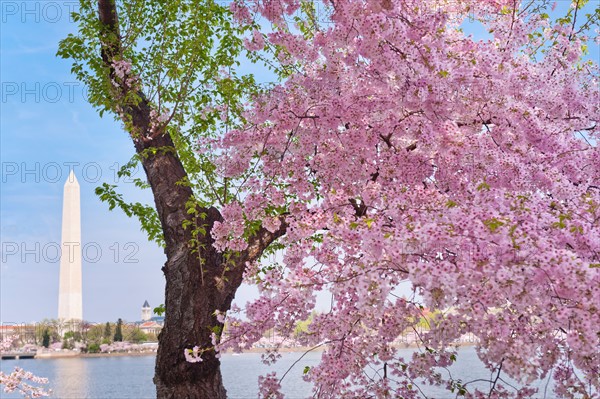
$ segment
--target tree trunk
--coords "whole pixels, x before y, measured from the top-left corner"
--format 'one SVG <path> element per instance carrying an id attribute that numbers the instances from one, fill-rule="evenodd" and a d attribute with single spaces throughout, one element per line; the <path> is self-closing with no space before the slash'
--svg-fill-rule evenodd
<path id="1" fill-rule="evenodd" d="M 222 256 L 213 248 L 210 230 L 215 221 L 221 220 L 220 213 L 214 208 L 199 210 L 206 213 L 206 218 L 199 221 L 205 224 L 206 235 L 197 237 L 190 236 L 191 228 L 183 229 L 183 222 L 193 217 L 187 213 L 185 204 L 193 196 L 189 187 L 176 184 L 186 176 L 182 165 L 174 151 L 160 151 L 141 160 L 153 192 L 165 239 L 167 260 L 163 268 L 166 281 L 165 296 L 165 325 L 159 336 L 159 345 L 154 378 L 158 398 L 198 398 L 226 398 L 220 371 L 220 363 L 213 350 L 204 351 L 201 363 L 190 363 L 185 360 L 184 350 L 197 346 L 204 348 L 212 348 L 211 335 L 215 327 L 220 330 L 222 326 L 215 317 L 215 309 L 224 310 L 216 292 L 215 275 L 221 268 Z M 157 148 L 174 147 L 169 136 L 161 136 L 152 142 Z M 203 244 L 195 247 L 188 244 L 193 237 Z M 138 141 L 136 148 L 139 153 L 143 153 L 145 145 Z M 194 252 L 194 248 L 200 248 L 200 252 Z"/>
<path id="2" fill-rule="evenodd" d="M 160 334 L 154 381 L 159 399 L 217 399 L 226 398 L 226 391 L 223 385 L 219 360 L 216 356 L 211 338 L 212 333 L 222 331 L 223 325 L 216 319 L 215 310 L 226 312 L 230 307 L 236 292 L 241 283 L 246 263 L 256 261 L 265 249 L 275 240 L 284 234 L 287 226 L 282 217 L 281 228 L 272 233 L 263 228 L 250 238 L 248 248 L 240 253 L 230 254 L 226 266 L 223 262 L 223 255 L 214 248 L 210 232 L 215 222 L 223 219 L 215 207 L 197 209 L 204 217 L 195 219 L 194 215 L 187 212 L 187 202 L 194 197 L 191 188 L 186 185 L 187 174 L 178 156 L 173 140 L 165 130 L 158 134 L 151 129 L 151 117 L 152 105 L 141 90 L 135 93 L 141 101 L 129 104 L 118 103 L 134 88 L 123 86 L 115 88 L 115 99 L 114 110 L 126 124 L 152 190 L 156 208 L 163 232 L 167 261 L 162 269 L 166 278 L 165 299 L 165 324 Z M 117 11 L 113 0 L 98 0 L 99 19 L 101 24 L 100 38 L 102 45 L 101 57 L 110 74 L 107 81 L 113 81 L 115 74 L 113 61 L 120 60 L 122 55 Z M 202 362 L 192 363 L 186 361 L 184 351 L 195 346 L 202 348 Z M 191 235 L 192 228 L 183 229 L 185 221 L 204 224 L 206 234 L 195 237 Z M 196 240 L 200 245 L 191 245 L 191 240 Z"/>
<path id="3" fill-rule="evenodd" d="M 197 399 L 223 399 L 227 397 L 221 376 L 219 359 L 215 358 L 214 352 L 210 351 L 202 354 L 203 361 L 199 363 L 190 363 L 184 360 L 184 350 L 189 349 L 196 345 L 203 347 L 211 347 L 210 333 L 206 327 L 214 323 L 206 322 L 212 318 L 201 291 L 197 285 L 198 280 L 192 278 L 194 266 L 198 270 L 197 262 L 188 262 L 181 260 L 168 264 L 166 274 L 166 321 L 164 327 L 159 336 L 159 347 L 156 362 L 154 382 L 156 386 L 157 398 L 164 399 L 178 399 L 182 398 Z M 198 301 L 194 296 L 200 297 Z"/>
<path id="4" fill-rule="evenodd" d="M 217 399 L 226 398 L 226 392 L 223 386 L 220 370 L 220 363 L 212 350 L 202 354 L 203 361 L 199 363 L 188 363 L 184 357 L 184 350 L 197 345 L 203 348 L 211 348 L 211 326 L 220 326 L 214 315 L 214 310 L 218 308 L 213 303 L 209 287 L 202 287 L 201 269 L 197 257 L 191 257 L 184 251 L 179 255 L 170 258 L 163 269 L 165 273 L 166 283 L 165 295 L 166 316 L 165 325 L 159 336 L 159 346 L 154 379 L 158 398 L 170 399 L 189 398 L 213 398 Z M 215 265 L 205 265 L 210 267 Z"/>
<path id="5" fill-rule="evenodd" d="M 166 247 L 167 262 L 163 268 L 166 280 L 165 297 L 165 325 L 159 336 L 159 345 L 154 378 L 158 399 L 215 399 L 226 398 L 226 391 L 223 385 L 219 361 L 213 348 L 212 335 L 214 331 L 219 338 L 224 325 L 217 320 L 215 311 L 225 312 L 229 310 L 237 290 L 241 284 L 246 263 L 256 261 L 265 249 L 275 240 L 284 234 L 287 226 L 283 220 L 279 229 L 272 233 L 263 228 L 250 238 L 248 248 L 242 252 L 230 255 L 226 266 L 222 254 L 215 250 L 210 232 L 215 222 L 224 220 L 216 208 L 199 209 L 203 216 L 193 220 L 186 208 L 186 203 L 193 195 L 188 186 L 177 184 L 187 176 L 175 151 L 158 151 L 149 156 L 142 157 L 142 163 L 153 192 L 156 206 L 162 225 Z M 202 362 L 190 363 L 185 360 L 184 351 L 195 346 L 205 349 L 202 354 Z M 204 226 L 207 234 L 191 237 L 190 230 L 183 228 L 184 219 Z M 173 147 L 173 142 L 167 134 L 151 141 L 158 148 Z M 143 154 L 146 144 L 138 140 L 135 147 L 139 154 Z M 191 239 L 196 239 L 199 245 L 190 246 Z"/>

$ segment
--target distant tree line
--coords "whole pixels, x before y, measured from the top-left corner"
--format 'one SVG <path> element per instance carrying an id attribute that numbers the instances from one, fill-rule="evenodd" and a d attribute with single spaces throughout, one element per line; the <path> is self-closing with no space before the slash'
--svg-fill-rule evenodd
<path id="1" fill-rule="evenodd" d="M 19 325 L 14 327 L 9 334 L 15 338 L 15 345 L 35 344 L 47 348 L 56 343 L 61 343 L 62 349 L 71 349 L 78 347 L 92 353 L 99 352 L 101 345 L 124 341 L 133 343 L 156 342 L 158 337 L 152 333 L 148 334 L 142 331 L 137 324 L 124 322 L 120 317 L 115 324 L 110 322 L 96 324 L 87 322 L 71 323 L 66 324 L 54 319 L 47 319 L 33 325 Z"/>

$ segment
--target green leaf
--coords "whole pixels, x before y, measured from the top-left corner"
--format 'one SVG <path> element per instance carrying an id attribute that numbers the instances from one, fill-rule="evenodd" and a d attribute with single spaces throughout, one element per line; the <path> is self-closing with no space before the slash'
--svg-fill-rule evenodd
<path id="1" fill-rule="evenodd" d="M 449 200 L 446 203 L 446 207 L 448 208 L 452 208 L 457 206 L 457 203 L 455 201 Z"/>
<path id="2" fill-rule="evenodd" d="M 482 183 L 478 185 L 476 189 L 479 191 L 488 191 L 490 190 L 490 186 L 485 182 L 482 182 Z"/>
<path id="3" fill-rule="evenodd" d="M 505 223 L 500 220 L 496 218 L 493 218 L 486 220 L 483 222 L 486 227 L 491 231 L 489 232 L 495 233 L 500 227 L 505 225 Z"/>
<path id="4" fill-rule="evenodd" d="M 160 304 L 160 305 L 154 308 L 153 310 L 154 314 L 158 315 L 159 316 L 163 316 L 161 315 L 165 314 L 165 306 L 164 304 Z"/>

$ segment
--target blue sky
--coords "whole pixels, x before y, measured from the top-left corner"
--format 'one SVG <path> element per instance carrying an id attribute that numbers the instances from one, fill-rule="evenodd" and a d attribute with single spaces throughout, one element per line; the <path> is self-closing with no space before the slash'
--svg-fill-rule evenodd
<path id="1" fill-rule="evenodd" d="M 70 73 L 70 62 L 55 57 L 58 41 L 77 28 L 68 13 L 77 6 L 77 1 L 1 1 L 0 50 L 1 111 L 0 136 L 2 175 L 0 201 L 2 260 L 0 267 L 0 323 L 21 323 L 56 317 L 57 309 L 59 263 L 55 250 L 60 241 L 63 184 L 72 166 L 81 184 L 82 241 L 88 250 L 83 257 L 84 319 L 99 322 L 121 318 L 130 321 L 139 320 L 141 304 L 147 299 L 153 307 L 163 302 L 164 280 L 160 269 L 166 259 L 162 250 L 148 241 L 135 220 L 129 219 L 119 211 L 111 211 L 94 195 L 94 189 L 103 182 L 118 183 L 126 198 L 151 203 L 150 194 L 136 191 L 131 183 L 115 178 L 115 170 L 128 161 L 133 152 L 133 146 L 121 127 L 109 117 L 101 119 L 86 101 L 84 88 Z M 245 287 L 237 294 L 238 302 L 242 304 L 255 293 L 254 289 Z M 598 47 L 592 45 L 590 57 L 598 60 Z M 137 175 L 143 177 L 141 169 Z"/>
<path id="2" fill-rule="evenodd" d="M 58 41 L 77 28 L 69 17 L 69 9 L 78 6 L 74 1 L 16 2 L 2 1 L 1 46 L 1 80 L 2 84 L 1 135 L 2 181 L 0 205 L 2 251 L 0 320 L 4 323 L 13 322 L 18 323 L 57 317 L 58 277 L 59 265 L 55 249 L 60 240 L 63 185 L 72 164 L 81 186 L 82 241 L 87 250 L 83 265 L 84 318 L 93 321 L 115 320 L 119 317 L 132 321 L 139 320 L 141 306 L 146 299 L 154 306 L 162 303 L 164 284 L 161 270 L 165 257 L 161 249 L 148 241 L 136 222 L 116 211 L 111 212 L 94 194 L 94 189 L 104 181 L 115 184 L 115 168 L 128 161 L 133 152 L 132 144 L 118 124 L 106 117 L 101 119 L 86 101 L 83 88 L 70 73 L 70 62 L 55 57 Z M 120 185 L 129 198 L 151 202 L 150 196 L 135 191 L 128 182 L 121 180 Z"/>

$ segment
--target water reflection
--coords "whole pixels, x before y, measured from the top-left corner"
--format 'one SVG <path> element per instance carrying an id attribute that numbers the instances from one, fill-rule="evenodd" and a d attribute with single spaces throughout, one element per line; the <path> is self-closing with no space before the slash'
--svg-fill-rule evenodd
<path id="1" fill-rule="evenodd" d="M 52 371 L 53 375 L 49 378 L 53 386 L 54 396 L 58 398 L 85 398 L 90 390 L 88 386 L 89 377 L 88 362 L 82 358 L 72 358 L 68 359 L 55 359 Z M 51 361 L 53 360 L 39 360 L 42 361 Z"/>
<path id="2" fill-rule="evenodd" d="M 156 397 L 155 388 L 152 381 L 154 370 L 155 356 L 124 356 L 120 357 L 74 358 L 23 360 L 3 360 L 0 365 L 3 372 L 10 372 L 16 365 L 43 377 L 47 377 L 50 381 L 49 387 L 54 391 L 53 398 L 68 399 L 98 398 L 107 399 L 148 399 Z M 259 375 L 274 371 L 280 376 L 284 374 L 288 368 L 293 367 L 282 383 L 282 387 L 287 399 L 296 399 L 310 397 L 311 385 L 302 380 L 304 366 L 315 366 L 320 360 L 321 352 L 311 352 L 294 365 L 302 353 L 283 353 L 279 362 L 270 367 L 261 363 L 259 353 L 247 353 L 240 355 L 226 354 L 222 356 L 222 370 L 225 386 L 231 399 L 257 398 L 257 384 Z M 445 378 L 449 371 L 455 379 L 460 379 L 464 381 L 479 380 L 479 382 L 469 385 L 470 390 L 476 387 L 485 391 L 489 389 L 489 383 L 482 382 L 492 377 L 479 360 L 473 347 L 460 348 L 457 364 L 446 370 L 439 370 Z M 442 387 L 421 386 L 430 398 L 449 398 L 449 392 Z M 540 388 L 538 397 L 543 397 L 545 389 L 549 398 L 553 397 L 551 381 L 546 387 L 547 381 L 538 381 L 535 385 Z M 407 359 L 411 357 L 414 349 L 400 349 L 398 355 Z M 1 391 L 0 398 L 5 399 L 21 398 L 16 394 L 7 394 Z"/>

